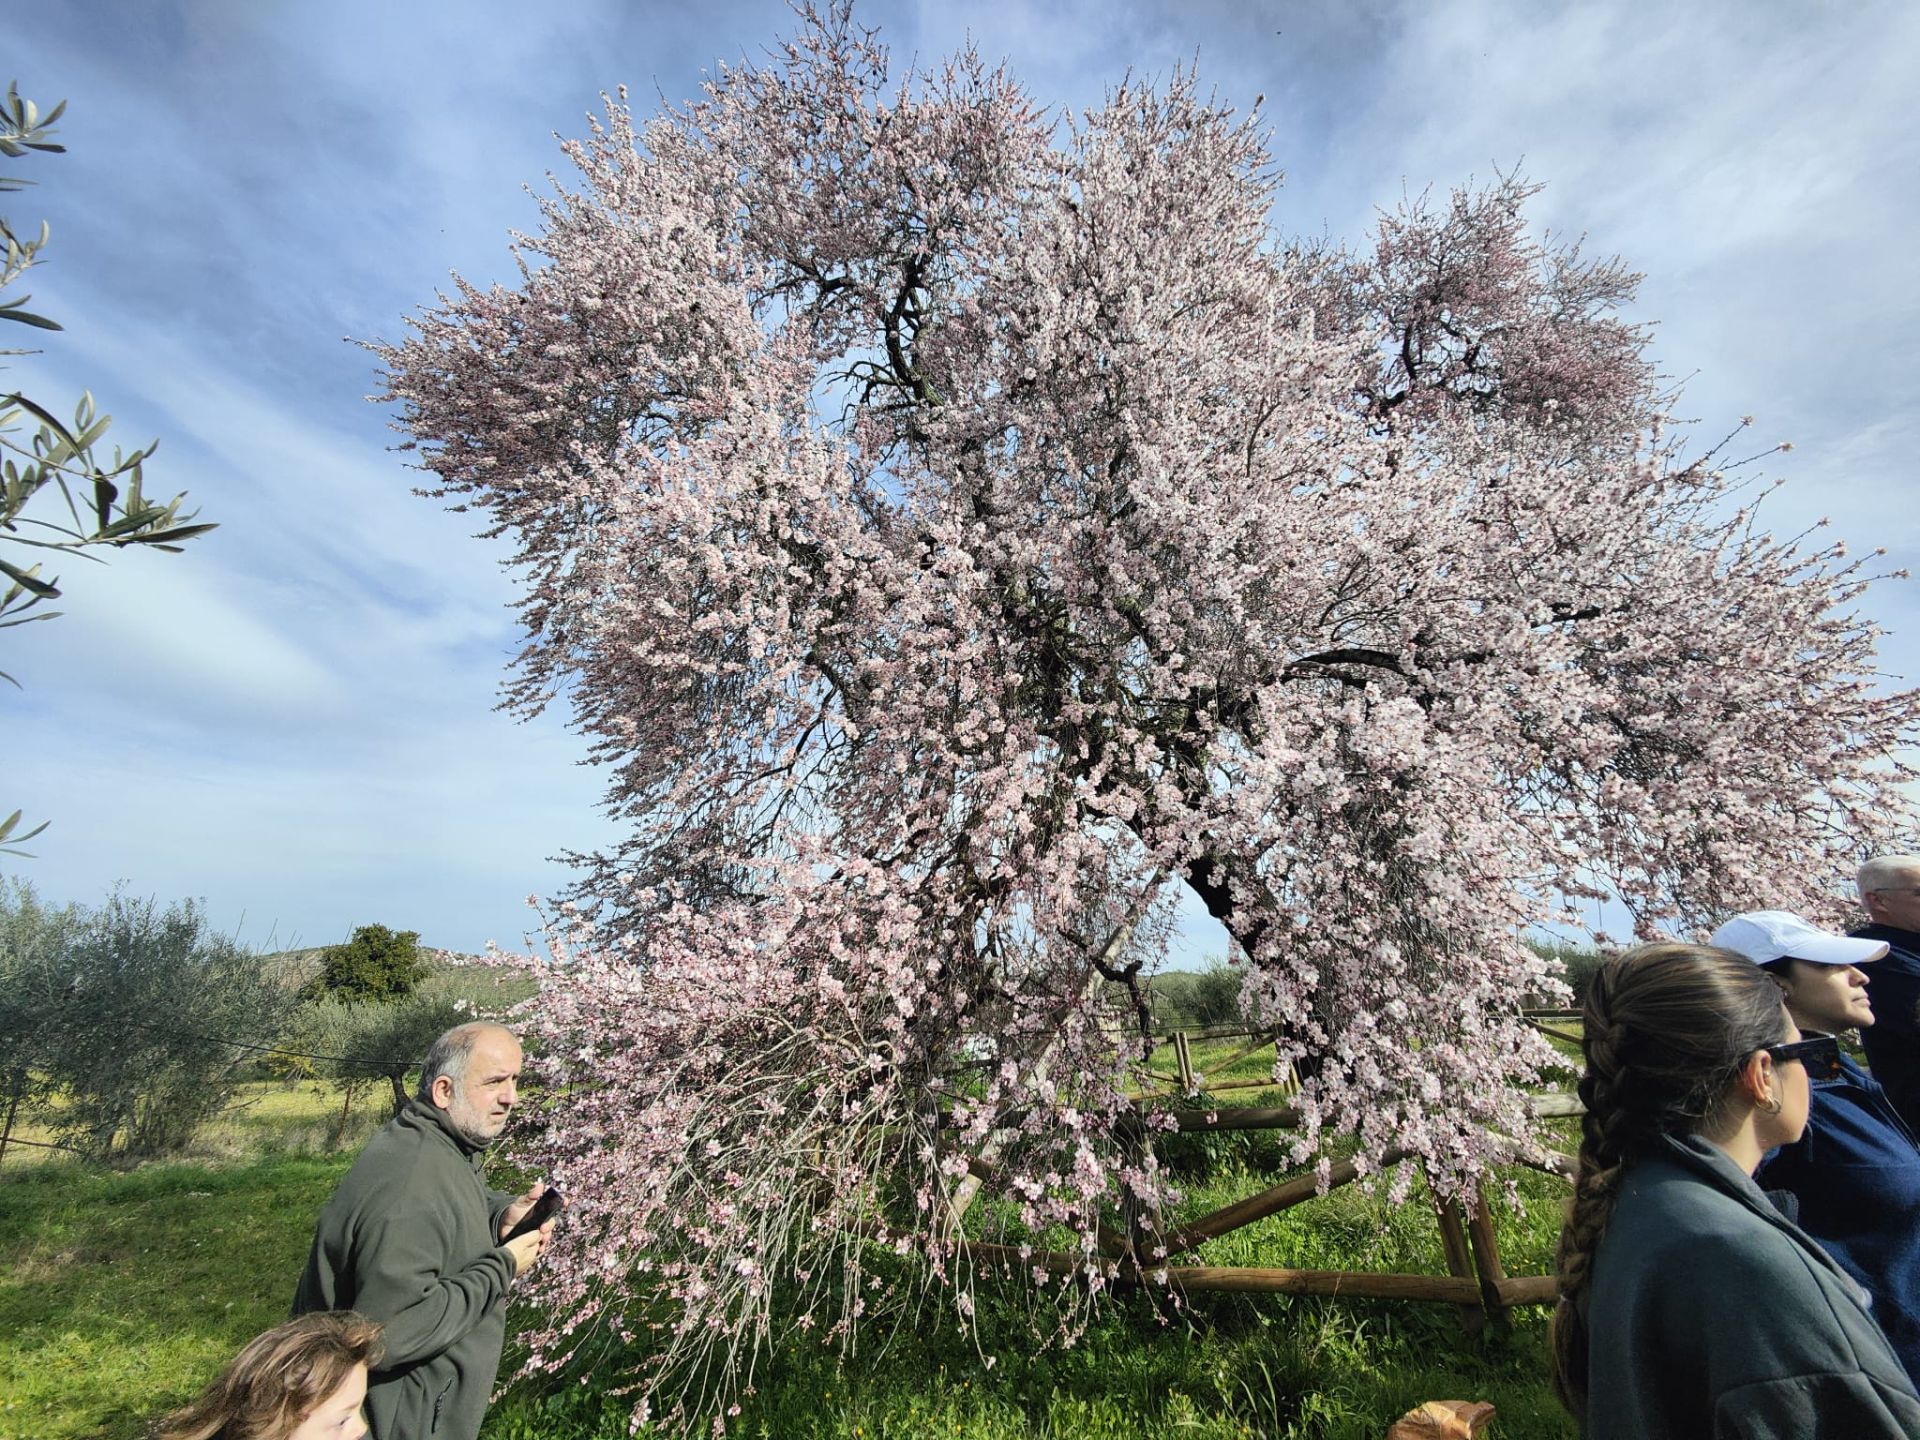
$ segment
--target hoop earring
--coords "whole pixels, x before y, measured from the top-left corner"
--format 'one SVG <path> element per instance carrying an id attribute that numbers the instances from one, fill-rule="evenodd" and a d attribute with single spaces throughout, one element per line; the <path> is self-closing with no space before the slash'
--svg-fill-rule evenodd
<path id="1" fill-rule="evenodd" d="M 1780 1097 L 1770 1094 L 1765 1102 L 1757 1102 L 1757 1108 L 1770 1115 L 1778 1115 L 1782 1109 L 1782 1101 Z"/>

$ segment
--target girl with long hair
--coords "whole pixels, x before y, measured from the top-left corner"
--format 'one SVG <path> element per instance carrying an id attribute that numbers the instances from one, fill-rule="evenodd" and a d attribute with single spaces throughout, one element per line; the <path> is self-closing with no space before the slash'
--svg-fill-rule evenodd
<path id="1" fill-rule="evenodd" d="M 1707 1437 L 1846 1437 L 1851 1440 L 1920 1436 L 1920 1398 L 1871 1316 L 1861 1288 L 1760 1190 L 1751 1177 L 1768 1151 L 1798 1139 L 1809 1114 L 1809 1065 L 1825 1073 L 1838 1050 L 1831 1036 L 1802 1040 L 1772 979 L 1740 955 L 1712 947 L 1668 943 L 1643 946 L 1605 966 L 1593 977 L 1584 1012 L 1583 1123 L 1574 1194 L 1557 1253 L 1560 1296 L 1552 1324 L 1556 1389 L 1590 1440 L 1703 1440 Z"/>
<path id="2" fill-rule="evenodd" d="M 158 1423 L 151 1440 L 360 1440 L 369 1433 L 361 1412 L 369 1369 L 381 1358 L 380 1326 L 352 1312 L 313 1312 L 292 1320 L 251 1340 L 196 1401 Z"/>

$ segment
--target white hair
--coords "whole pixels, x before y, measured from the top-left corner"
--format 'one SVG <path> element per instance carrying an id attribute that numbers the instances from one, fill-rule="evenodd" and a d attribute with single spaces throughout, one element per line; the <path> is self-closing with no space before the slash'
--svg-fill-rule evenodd
<path id="1" fill-rule="evenodd" d="M 511 1035 L 502 1025 L 484 1021 L 472 1021 L 456 1026 L 439 1036 L 432 1044 L 423 1063 L 417 1094 L 422 1101 L 431 1102 L 433 1082 L 441 1075 L 449 1077 L 457 1088 L 463 1081 L 473 1049 L 484 1035 L 495 1033 Z"/>
<path id="2" fill-rule="evenodd" d="M 1920 855 L 1885 855 L 1873 857 L 1860 866 L 1856 876 L 1859 893 L 1863 900 L 1870 893 L 1892 888 L 1908 875 L 1920 873 Z"/>

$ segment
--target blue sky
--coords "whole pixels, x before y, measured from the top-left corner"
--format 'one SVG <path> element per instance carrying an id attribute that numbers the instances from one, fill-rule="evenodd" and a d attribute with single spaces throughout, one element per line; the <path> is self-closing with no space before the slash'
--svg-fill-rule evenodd
<path id="1" fill-rule="evenodd" d="M 0 665 L 25 686 L 0 695 L 7 747 L 0 802 L 54 826 L 5 867 L 56 899 L 98 900 L 116 880 L 160 897 L 204 896 L 215 922 L 256 942 L 323 944 L 375 919 L 458 949 L 517 944 L 532 921 L 524 901 L 565 884 L 556 855 L 606 841 L 599 782 L 557 716 L 519 725 L 492 709 L 516 637 L 499 549 L 469 538 L 471 523 L 413 495 L 358 338 L 387 338 L 456 271 L 479 282 L 508 276 L 507 232 L 535 223 L 529 196 L 607 88 L 681 101 L 715 61 L 757 52 L 793 24 L 782 3 L 555 0 L 550 6 L 447 0 L 64 0 L 9 19 L 8 73 L 42 106 L 67 98 L 66 154 L 7 166 L 41 184 L 3 201 L 15 222 L 50 220 L 53 241 L 25 289 L 68 328 L 0 379 L 64 406 L 90 387 L 127 445 L 160 437 L 148 489 L 188 492 L 219 530 L 181 555 L 66 562 L 63 619 L 0 633 Z M 1354 240 L 1404 192 L 1515 167 L 1548 184 L 1534 218 L 1647 271 L 1641 305 L 1664 370 L 1689 379 L 1682 409 L 1714 435 L 1752 413 L 1757 447 L 1788 438 L 1769 524 L 1790 534 L 1826 515 L 1854 546 L 1887 546 L 1889 567 L 1920 567 L 1920 506 L 1914 503 L 1920 379 L 1905 350 L 1920 326 L 1911 237 L 1920 231 L 1920 158 L 1908 90 L 1920 66 L 1920 6 L 1857 4 L 1306 0 L 860 5 L 899 55 L 936 61 L 969 33 L 1046 102 L 1084 107 L 1127 72 L 1156 77 L 1187 61 L 1231 103 L 1267 96 L 1286 229 Z M 1882 656 L 1891 678 L 1920 678 L 1920 597 L 1910 581 L 1872 591 L 1866 609 L 1894 632 Z M 1196 923 L 1180 947 L 1194 958 L 1217 943 Z"/>

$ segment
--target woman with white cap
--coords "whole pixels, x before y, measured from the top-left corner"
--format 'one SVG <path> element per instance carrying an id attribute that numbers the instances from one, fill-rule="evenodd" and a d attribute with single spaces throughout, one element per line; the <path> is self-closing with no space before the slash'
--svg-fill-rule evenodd
<path id="1" fill-rule="evenodd" d="M 1910 1375 L 1920 1382 L 1920 1147 L 1880 1086 L 1842 1053 L 1828 1075 L 1811 1074 L 1810 1118 L 1802 1138 L 1770 1155 L 1755 1177 L 1764 1189 L 1792 1193 L 1798 1204 L 1797 1221 L 1871 1294 L 1873 1312 Z M 1711 943 L 1744 955 L 1773 976 L 1783 989 L 1789 1013 L 1803 1033 L 1836 1033 L 1874 1024 L 1865 975 L 1858 967 L 1886 956 L 1885 942 L 1829 933 L 1786 911 L 1757 911 L 1734 917 L 1714 932 Z"/>

